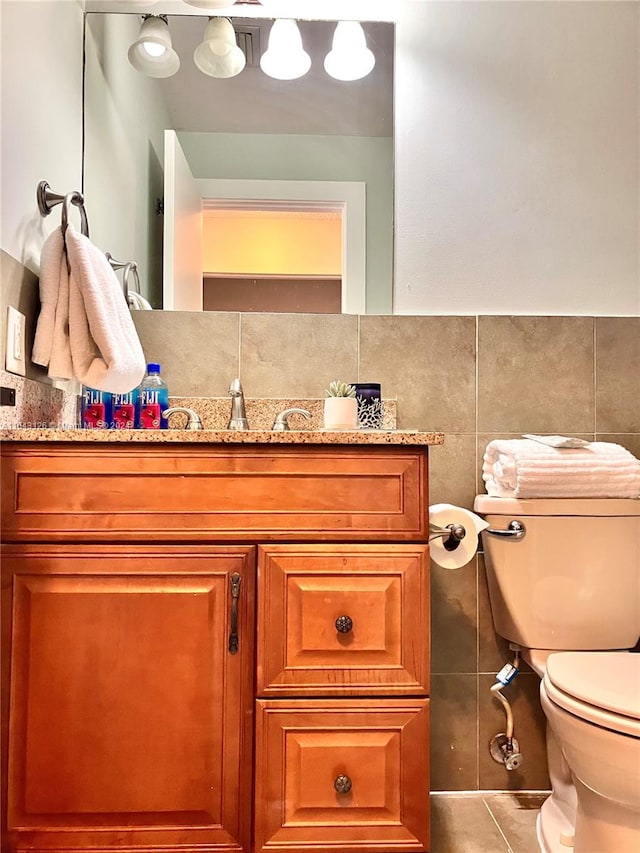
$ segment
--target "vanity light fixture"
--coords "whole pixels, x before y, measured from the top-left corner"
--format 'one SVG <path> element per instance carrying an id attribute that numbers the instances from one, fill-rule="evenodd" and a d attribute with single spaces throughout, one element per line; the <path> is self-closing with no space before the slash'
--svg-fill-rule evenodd
<path id="1" fill-rule="evenodd" d="M 188 4 L 195 7 L 205 9 L 219 9 L 231 6 L 235 4 L 237 0 L 183 0 Z"/>
<path id="2" fill-rule="evenodd" d="M 268 41 L 268 47 L 260 59 L 260 66 L 264 73 L 273 78 L 281 80 L 292 80 L 301 77 L 308 72 L 311 65 L 311 59 L 308 53 L 304 50 L 300 32 L 295 19 L 276 19 L 271 28 Z"/>
<path id="3" fill-rule="evenodd" d="M 371 72 L 375 64 L 374 54 L 368 49 L 364 32 L 360 23 L 356 21 L 340 21 L 337 25 L 333 36 L 332 49 L 325 58 L 324 65 L 326 72 L 333 78 L 343 81 L 353 81 L 363 78 Z"/>
<path id="4" fill-rule="evenodd" d="M 245 54 L 237 44 L 233 23 L 226 17 L 211 17 L 206 27 L 202 43 L 197 46 L 194 52 L 194 61 L 199 70 L 209 76 L 217 78 L 230 78 L 235 76 L 243 70 L 246 64 Z"/>
<path id="5" fill-rule="evenodd" d="M 138 71 L 150 77 L 163 78 L 171 76 L 177 72 L 180 66 L 180 61 L 178 55 L 172 48 L 172 43 L 166 16 L 144 15 L 138 38 L 129 48 L 128 53 L 129 62 Z"/>

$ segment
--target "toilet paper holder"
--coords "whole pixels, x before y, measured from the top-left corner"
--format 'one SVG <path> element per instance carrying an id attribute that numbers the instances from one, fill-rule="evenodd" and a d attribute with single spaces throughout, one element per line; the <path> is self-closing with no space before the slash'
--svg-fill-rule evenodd
<path id="1" fill-rule="evenodd" d="M 441 527 L 431 523 L 429 525 L 429 541 L 436 538 L 443 537 L 443 547 L 448 551 L 454 551 L 459 545 L 466 535 L 466 529 L 462 524 L 454 523 Z M 526 528 L 523 522 L 518 520 L 512 520 L 509 524 L 506 529 L 502 529 L 486 528 L 485 533 L 502 538 L 511 538 L 517 541 L 523 539 L 526 534 Z"/>
<path id="2" fill-rule="evenodd" d="M 438 538 L 443 538 L 443 547 L 448 551 L 454 551 L 460 544 L 466 535 L 466 529 L 461 523 L 452 523 L 443 527 L 430 523 L 429 526 L 429 541 Z"/>

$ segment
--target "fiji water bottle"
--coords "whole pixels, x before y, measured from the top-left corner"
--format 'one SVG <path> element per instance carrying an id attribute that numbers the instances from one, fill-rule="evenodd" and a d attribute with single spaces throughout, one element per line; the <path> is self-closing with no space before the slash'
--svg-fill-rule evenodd
<path id="1" fill-rule="evenodd" d="M 135 416 L 136 408 L 139 392 L 138 387 L 126 393 L 112 393 L 112 419 L 111 426 L 116 429 L 130 428 L 134 428 L 135 424 Z"/>
<path id="2" fill-rule="evenodd" d="M 92 429 L 104 429 L 109 428 L 112 418 L 111 393 L 83 386 L 81 400 L 81 422 L 83 428 Z"/>
<path id="3" fill-rule="evenodd" d="M 147 366 L 147 373 L 139 387 L 137 427 L 141 429 L 155 429 L 168 428 L 167 420 L 162 417 L 162 412 L 168 408 L 168 387 L 160 375 L 160 364 L 150 362 Z"/>

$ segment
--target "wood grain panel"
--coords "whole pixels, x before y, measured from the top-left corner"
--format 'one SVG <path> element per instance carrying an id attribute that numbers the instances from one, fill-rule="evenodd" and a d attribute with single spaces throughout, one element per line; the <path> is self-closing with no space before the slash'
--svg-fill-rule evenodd
<path id="1" fill-rule="evenodd" d="M 236 541 L 240 535 L 244 541 L 353 539 L 406 540 L 426 540 L 427 504 L 426 448 L 333 446 L 277 447 L 267 445 L 229 448 L 225 445 L 201 446 L 87 445 L 7 445 L 2 447 L 2 503 L 5 541 L 87 540 L 120 541 L 125 538 L 147 541 Z"/>
<path id="2" fill-rule="evenodd" d="M 168 845 L 169 851 L 198 844 L 204 849 L 248 851 L 251 816 L 251 741 L 254 573 L 253 547 L 122 547 L 10 546 L 3 549 L 3 576 L 13 576 L 12 645 L 8 755 L 8 834 L 14 847 L 76 849 Z M 237 655 L 228 654 L 230 604 L 229 577 L 233 571 L 242 575 L 239 623 L 241 644 Z"/>
<path id="3" fill-rule="evenodd" d="M 429 838 L 428 703 L 427 699 L 329 700 L 298 700 L 288 701 L 258 700 L 256 716 L 256 853 L 295 851 L 322 853 L 339 850 L 344 853 L 427 851 Z M 333 783 L 339 775 L 349 776 L 352 786 L 348 793 L 338 793 Z"/>
<path id="4" fill-rule="evenodd" d="M 258 548 L 259 600 L 257 630 L 257 695 L 427 695 L 429 691 L 429 566 L 427 546 L 399 545 L 272 545 Z M 350 616 L 353 626 L 349 633 L 340 633 L 335 626 L 337 617 Z"/>

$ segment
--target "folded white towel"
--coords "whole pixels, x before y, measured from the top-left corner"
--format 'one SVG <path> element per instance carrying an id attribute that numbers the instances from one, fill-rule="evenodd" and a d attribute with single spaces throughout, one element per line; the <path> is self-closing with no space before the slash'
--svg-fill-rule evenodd
<path id="1" fill-rule="evenodd" d="M 39 289 L 41 306 L 38 318 L 32 353 L 32 362 L 49 368 L 48 375 L 53 379 L 70 379 L 74 378 L 70 347 L 68 318 L 69 286 L 67 265 L 61 228 L 57 227 L 46 239 L 41 252 Z"/>
<path id="2" fill-rule="evenodd" d="M 119 282 L 104 253 L 91 243 L 89 239 L 69 225 L 64 236 L 70 270 L 69 281 L 69 334 L 74 373 L 79 381 L 92 388 L 117 393 L 125 393 L 138 386 L 145 374 L 145 357 Z"/>
<path id="3" fill-rule="evenodd" d="M 581 448 L 555 448 L 529 439 L 491 440 L 484 453 L 482 474 L 488 494 L 500 497 L 535 498 L 542 497 L 607 497 L 640 498 L 640 461 L 622 446 L 607 442 L 592 442 Z"/>

